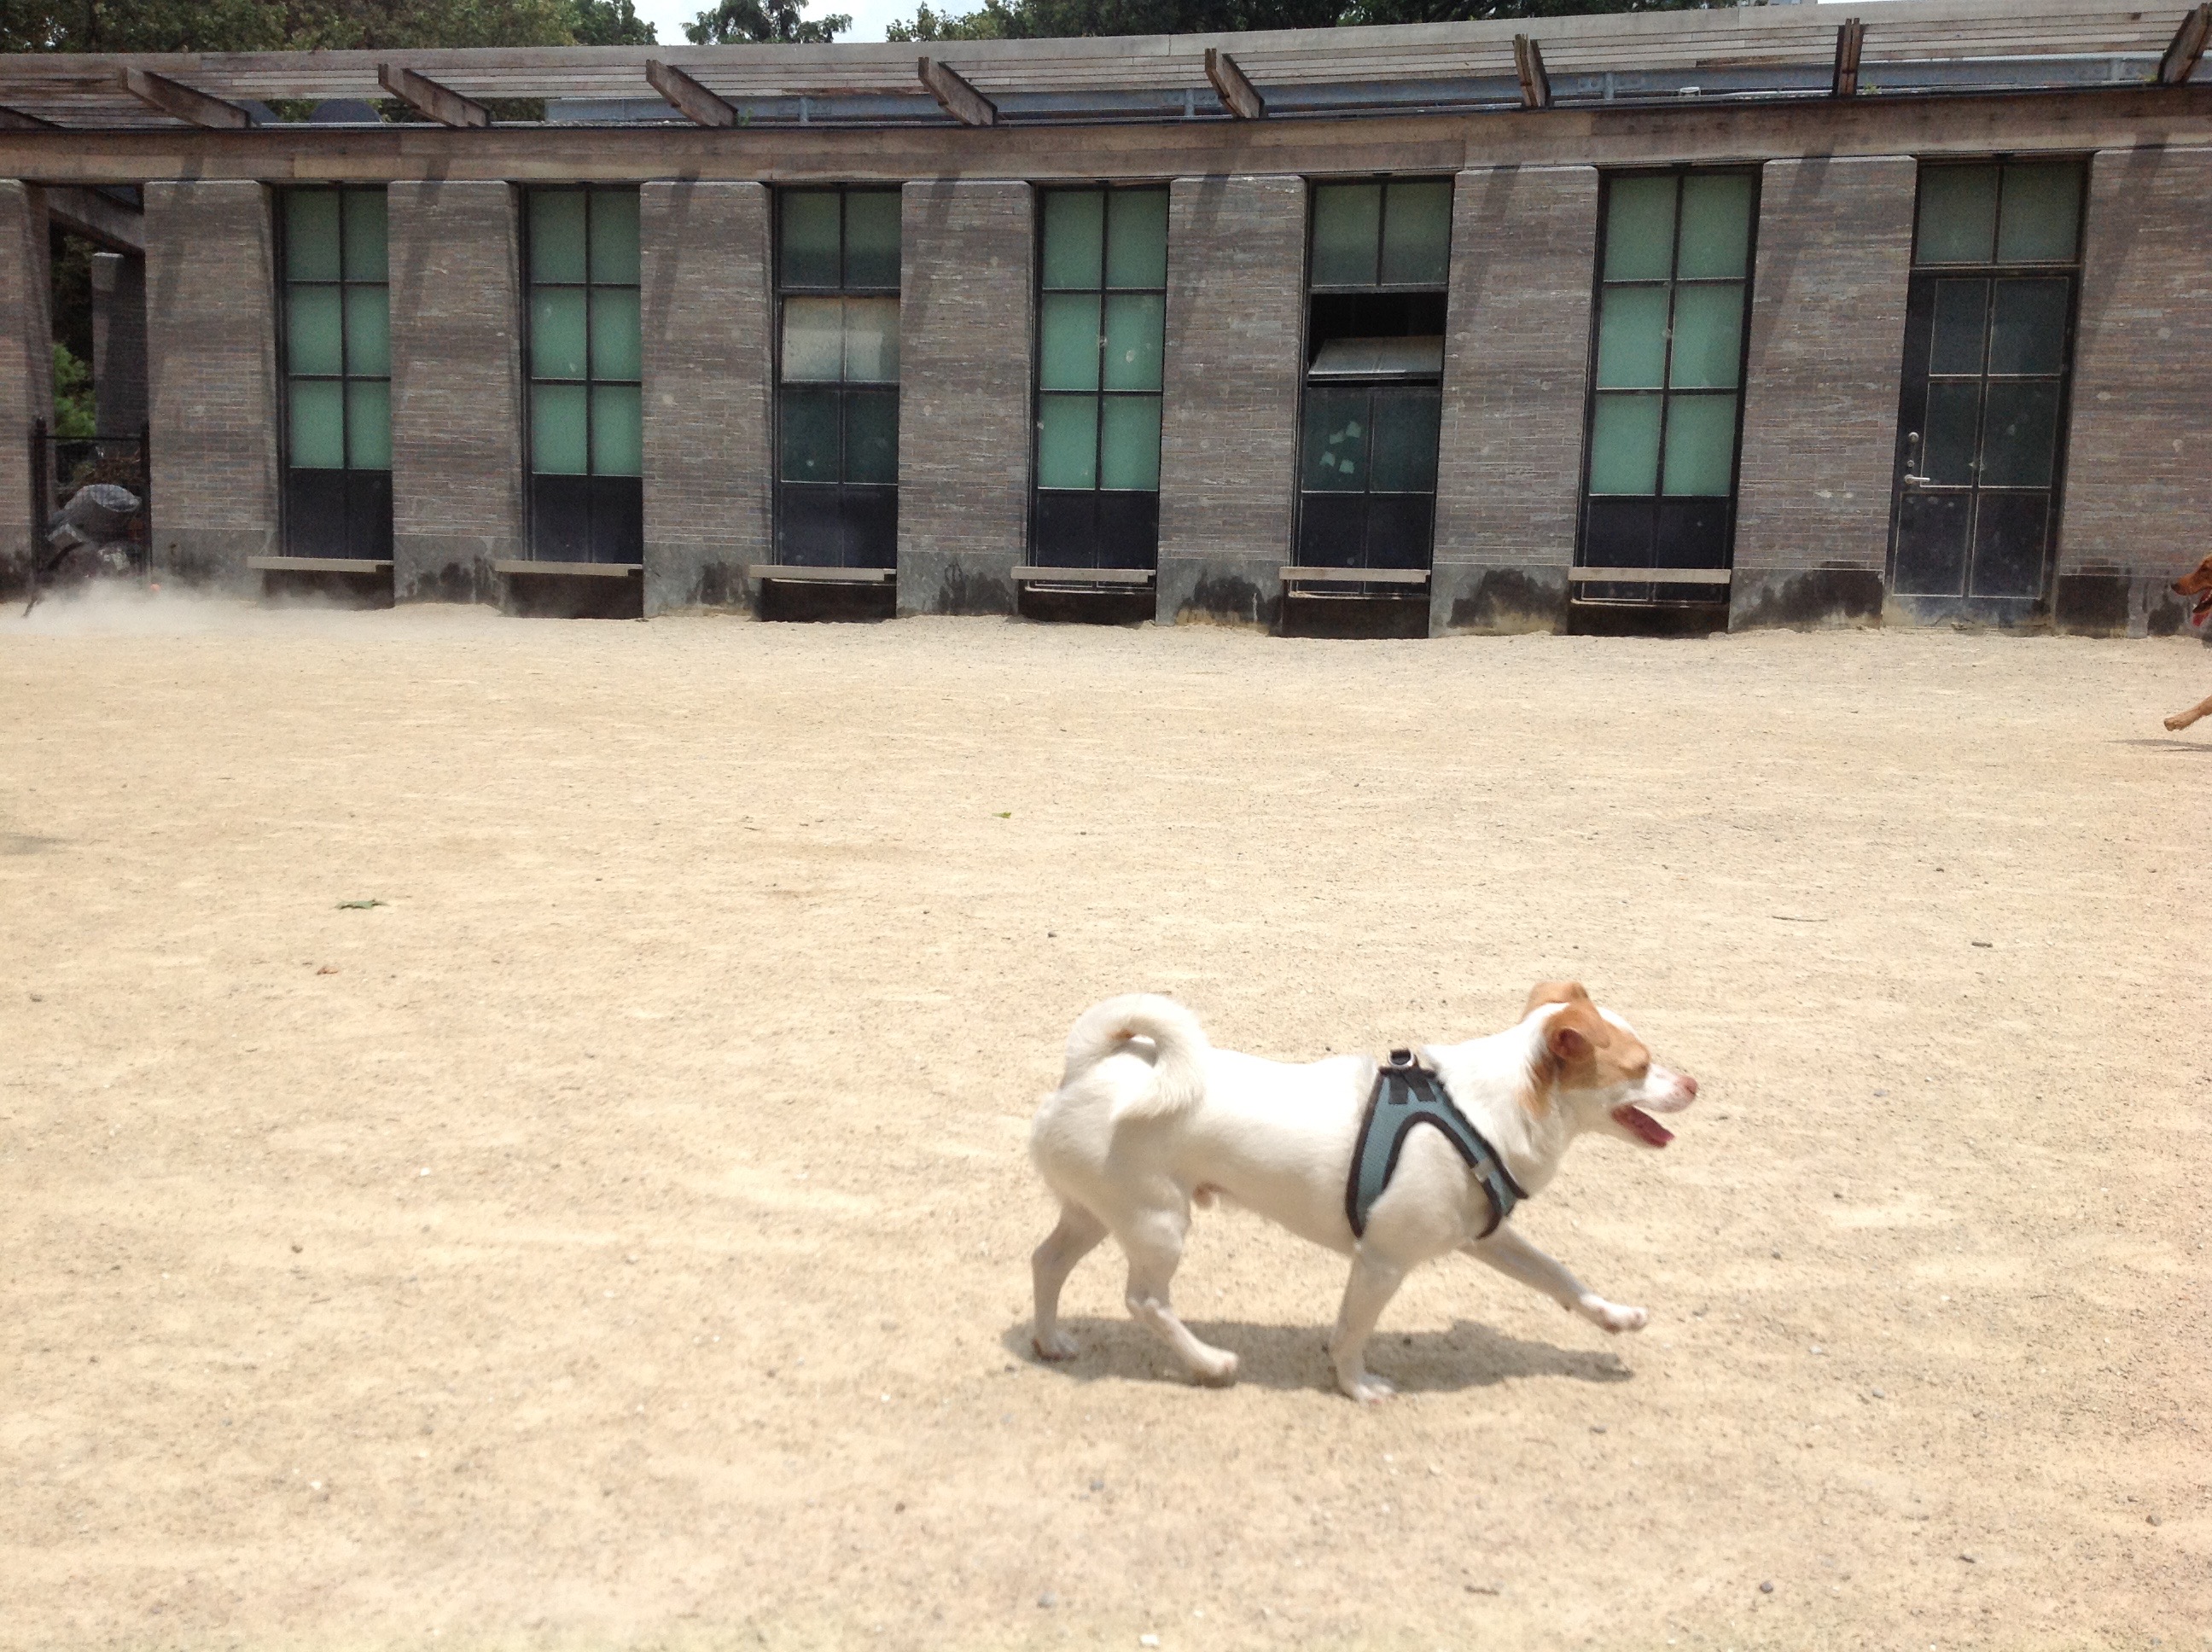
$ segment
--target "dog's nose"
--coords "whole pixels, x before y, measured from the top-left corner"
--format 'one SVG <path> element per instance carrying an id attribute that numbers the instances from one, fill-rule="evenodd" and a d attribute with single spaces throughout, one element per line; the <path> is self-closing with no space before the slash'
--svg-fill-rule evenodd
<path id="1" fill-rule="evenodd" d="M 1680 1075 L 1679 1080 L 1681 1088 L 1688 1098 L 1694 1099 L 1698 1092 L 1698 1085 L 1694 1078 L 1687 1075 Z"/>

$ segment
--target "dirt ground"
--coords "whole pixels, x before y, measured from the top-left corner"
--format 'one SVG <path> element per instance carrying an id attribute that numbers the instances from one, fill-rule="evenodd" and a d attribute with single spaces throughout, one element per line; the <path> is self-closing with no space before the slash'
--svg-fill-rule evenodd
<path id="1" fill-rule="evenodd" d="M 521 621 L 471 610 L 277 615 L 211 603 L 122 602 L 0 623 L 0 1646 L 1165 1648 L 2137 1647 L 2212 1644 L 2204 935 L 2212 735 L 2166 736 L 2157 719 L 2212 689 L 2212 653 L 2197 646 L 1912 634 L 1367 642 L 946 620 L 865 625 Z M 1650 1330 L 1613 1339 L 1466 1260 L 1419 1275 L 1389 1313 L 1372 1362 L 1404 1394 L 1365 1410 L 1333 1393 L 1322 1351 L 1343 1264 L 1240 1213 L 1200 1216 L 1177 1299 L 1201 1334 L 1243 1357 L 1239 1387 L 1196 1389 L 1124 1315 L 1111 1247 L 1078 1270 L 1066 1304 L 1084 1353 L 1065 1369 L 1029 1357 L 1027 1255 L 1052 1217 L 1023 1145 L 1070 1020 L 1100 996 L 1144 987 L 1181 995 L 1220 1043 L 1291 1058 L 1495 1030 L 1540 977 L 1579 976 L 1704 1089 L 1663 1154 L 1589 1142 L 1516 1220 L 1602 1292 L 1652 1309 Z"/>

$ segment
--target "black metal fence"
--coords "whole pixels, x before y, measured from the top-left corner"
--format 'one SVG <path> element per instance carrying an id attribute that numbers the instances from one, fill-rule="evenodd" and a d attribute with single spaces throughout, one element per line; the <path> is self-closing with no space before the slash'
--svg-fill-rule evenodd
<path id="1" fill-rule="evenodd" d="M 31 600 L 46 587 L 100 578 L 147 579 L 149 567 L 150 475 L 149 434 L 143 427 L 137 436 L 59 437 L 41 420 L 35 420 L 29 434 L 32 506 Z"/>

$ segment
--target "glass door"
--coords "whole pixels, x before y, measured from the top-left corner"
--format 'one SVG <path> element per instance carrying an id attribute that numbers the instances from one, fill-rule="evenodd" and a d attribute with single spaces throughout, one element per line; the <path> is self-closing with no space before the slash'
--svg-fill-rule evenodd
<path id="1" fill-rule="evenodd" d="M 1891 589 L 1905 597 L 2039 601 L 2045 595 L 2056 531 L 2075 305 L 2082 177 L 2079 161 L 1928 166 L 1922 169 L 1913 274 L 1910 290 L 1893 512 Z"/>

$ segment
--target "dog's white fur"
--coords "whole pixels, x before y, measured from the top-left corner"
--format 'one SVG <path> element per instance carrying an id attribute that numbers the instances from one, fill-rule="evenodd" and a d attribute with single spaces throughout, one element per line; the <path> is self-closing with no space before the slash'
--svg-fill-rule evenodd
<path id="1" fill-rule="evenodd" d="M 1330 1351 L 1339 1385 L 1352 1399 L 1373 1402 L 1392 1390 L 1364 1368 L 1364 1348 L 1382 1312 L 1411 1268 L 1461 1248 L 1612 1333 L 1643 1328 L 1646 1310 L 1607 1302 L 1505 1224 L 1483 1239 L 1491 1209 L 1481 1184 L 1437 1129 L 1413 1130 L 1389 1185 L 1356 1239 L 1343 1208 L 1351 1159 L 1377 1066 L 1372 1058 L 1350 1055 L 1296 1066 L 1212 1048 L 1189 1011 L 1167 998 L 1139 993 L 1104 1001 L 1079 1017 L 1068 1036 L 1064 1078 L 1032 1122 L 1031 1157 L 1062 1204 L 1060 1223 L 1033 1255 L 1036 1348 L 1047 1359 L 1071 1357 L 1076 1345 L 1058 1324 L 1058 1297 L 1073 1266 L 1111 1232 L 1128 1258 L 1127 1305 L 1133 1315 L 1175 1351 L 1201 1382 L 1233 1382 L 1237 1356 L 1200 1341 L 1173 1312 L 1169 1296 L 1194 1202 L 1206 1206 L 1218 1193 L 1353 1260 Z M 1423 1049 L 1454 1101 L 1532 1197 L 1550 1181 L 1570 1141 L 1588 1131 L 1661 1147 L 1668 1137 L 1648 1114 L 1686 1108 L 1698 1091 L 1694 1081 L 1657 1065 L 1622 1019 L 1592 1005 L 1577 983 L 1539 986 L 1521 1023 L 1497 1036 Z"/>

